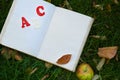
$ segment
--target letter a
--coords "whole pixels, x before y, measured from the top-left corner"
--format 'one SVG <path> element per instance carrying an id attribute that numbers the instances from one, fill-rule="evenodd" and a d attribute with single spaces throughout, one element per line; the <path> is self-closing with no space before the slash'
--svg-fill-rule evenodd
<path id="1" fill-rule="evenodd" d="M 30 22 L 29 24 L 28 21 L 24 18 L 26 17 L 22 17 L 22 27 L 23 29 L 26 25 L 26 27 L 30 26 Z"/>

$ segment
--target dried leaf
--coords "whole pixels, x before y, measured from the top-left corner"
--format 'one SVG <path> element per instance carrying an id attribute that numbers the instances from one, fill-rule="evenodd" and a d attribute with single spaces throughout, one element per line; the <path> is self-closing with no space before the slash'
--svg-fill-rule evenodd
<path id="1" fill-rule="evenodd" d="M 50 68 L 53 66 L 51 63 L 46 62 L 45 65 L 45 67 L 49 69 Z"/>
<path id="2" fill-rule="evenodd" d="M 41 79 L 39 80 L 44 80 L 50 76 L 48 74 L 46 75 Z"/>
<path id="3" fill-rule="evenodd" d="M 112 46 L 114 47 L 107 47 L 99 48 L 98 55 L 101 57 L 108 58 L 106 59 L 111 59 L 116 55 L 118 47 L 116 46 Z"/>
<path id="4" fill-rule="evenodd" d="M 20 61 L 22 60 L 22 58 L 18 53 L 18 51 L 5 47 L 3 47 L 1 51 L 1 54 L 7 59 L 13 58 L 14 59 Z"/>
<path id="5" fill-rule="evenodd" d="M 58 62 L 56 63 L 61 64 L 66 64 L 70 61 L 71 57 L 71 54 L 68 54 L 64 55 L 56 61 Z"/>
<path id="6" fill-rule="evenodd" d="M 64 7 L 70 10 L 72 10 L 72 8 L 69 2 L 67 1 L 69 0 L 64 0 L 63 4 L 59 4 L 59 6 L 64 8 Z"/>
<path id="7" fill-rule="evenodd" d="M 3 56 L 4 57 L 7 59 L 10 59 L 12 57 L 11 52 L 10 54 L 11 51 L 12 50 L 6 47 L 3 47 L 1 51 L 1 53 Z M 9 52 L 9 51 L 10 51 L 10 52 Z"/>
<path id="8" fill-rule="evenodd" d="M 93 1 L 93 7 L 96 5 L 96 1 L 94 0 Z"/>
<path id="9" fill-rule="evenodd" d="M 1 54 L 3 54 L 7 52 L 6 49 L 6 47 L 3 47 L 1 51 Z"/>
<path id="10" fill-rule="evenodd" d="M 91 35 L 92 39 L 93 38 L 99 39 L 101 37 L 98 35 Z"/>
<path id="11" fill-rule="evenodd" d="M 69 0 L 65 0 L 64 3 L 69 10 L 72 10 L 72 8 L 69 2 L 67 1 Z"/>
<path id="12" fill-rule="evenodd" d="M 31 74 L 35 73 L 35 70 L 36 72 L 38 68 L 35 68 L 33 69 L 29 67 L 30 68 L 27 68 L 25 72 L 30 75 L 33 75 Z"/>
<path id="13" fill-rule="evenodd" d="M 107 7 L 106 7 L 109 12 L 111 12 L 112 11 L 110 3 L 109 5 L 108 3 Z"/>
<path id="14" fill-rule="evenodd" d="M 30 72 L 30 76 L 31 75 L 37 71 L 38 69 L 39 68 L 35 68 Z"/>
<path id="15" fill-rule="evenodd" d="M 93 7 L 100 10 L 103 10 L 103 5 L 98 4 L 94 4 Z"/>
<path id="16" fill-rule="evenodd" d="M 107 37 L 105 36 L 93 35 L 90 36 L 93 38 L 103 40 L 107 40 Z"/>
<path id="17" fill-rule="evenodd" d="M 22 57 L 18 54 L 15 54 L 14 58 L 16 59 L 14 60 L 21 61 L 22 61 Z"/>
<path id="18" fill-rule="evenodd" d="M 118 0 L 114 0 L 112 1 L 116 4 L 119 4 Z"/>

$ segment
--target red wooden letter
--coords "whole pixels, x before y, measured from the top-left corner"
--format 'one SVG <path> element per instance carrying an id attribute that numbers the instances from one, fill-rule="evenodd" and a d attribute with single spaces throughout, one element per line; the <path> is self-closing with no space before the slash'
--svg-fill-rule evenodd
<path id="1" fill-rule="evenodd" d="M 28 21 L 24 18 L 26 17 L 22 17 L 22 27 L 23 29 L 26 25 L 27 27 L 30 26 L 30 22 L 29 24 Z"/>
<path id="2" fill-rule="evenodd" d="M 40 10 L 44 10 L 44 7 L 42 6 L 38 6 L 36 9 L 37 14 L 40 16 L 44 16 L 45 14 L 45 12 L 40 12 Z"/>

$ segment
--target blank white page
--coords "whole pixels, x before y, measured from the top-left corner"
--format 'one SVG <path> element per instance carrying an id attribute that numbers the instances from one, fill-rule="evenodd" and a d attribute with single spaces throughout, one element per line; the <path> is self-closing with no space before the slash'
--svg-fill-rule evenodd
<path id="1" fill-rule="evenodd" d="M 47 61 L 54 64 L 71 71 L 75 71 L 80 56 L 86 40 L 92 24 L 93 23 L 93 19 L 90 17 L 68 10 L 62 8 L 56 7 L 56 9 L 53 16 L 47 32 L 46 34 L 40 50 L 38 58 L 42 59 L 43 60 Z M 62 56 L 66 54 L 72 54 L 71 60 L 67 64 L 61 65 L 57 64 L 56 61 Z"/>
<path id="2" fill-rule="evenodd" d="M 14 0 L 14 1 L 9 14 L 6 21 L 1 34 L 2 34 L 1 37 L 1 44 L 2 44 L 9 47 L 20 51 L 36 57 L 37 56 L 42 42 L 45 34 L 46 32 L 50 21 L 55 9 L 55 6 L 51 4 L 41 0 Z M 42 17 L 37 15 L 36 10 L 36 8 L 39 6 L 44 6 L 44 10 L 42 12 L 44 11 L 45 12 L 45 16 Z M 22 22 L 21 17 L 25 17 L 26 19 L 30 24 L 30 26 L 29 27 L 21 28 Z"/>

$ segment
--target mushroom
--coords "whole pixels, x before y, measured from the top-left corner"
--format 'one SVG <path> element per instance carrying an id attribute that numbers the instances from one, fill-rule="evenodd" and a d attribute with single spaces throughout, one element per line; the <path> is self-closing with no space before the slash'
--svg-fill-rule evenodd
<path id="1" fill-rule="evenodd" d="M 116 46 L 112 46 L 114 47 L 107 47 L 99 48 L 98 51 L 98 56 L 101 57 L 102 57 L 102 58 L 96 67 L 98 71 L 100 71 L 105 62 L 106 59 L 109 60 L 115 57 L 115 56 L 117 52 L 118 47 Z"/>

